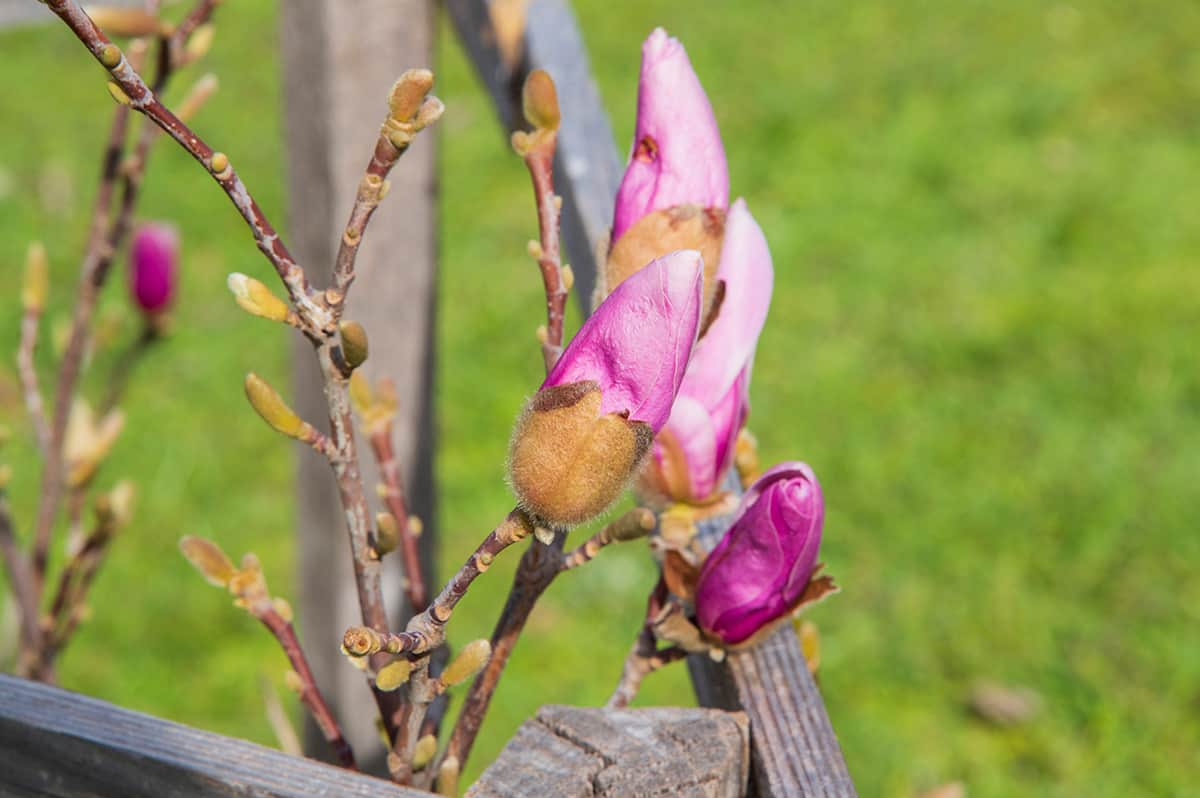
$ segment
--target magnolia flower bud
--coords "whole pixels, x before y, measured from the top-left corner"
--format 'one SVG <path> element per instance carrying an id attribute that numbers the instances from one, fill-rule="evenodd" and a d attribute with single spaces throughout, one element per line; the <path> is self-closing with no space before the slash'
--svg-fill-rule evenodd
<path id="1" fill-rule="evenodd" d="M 659 436 L 641 488 L 652 494 L 660 494 L 673 501 L 696 503 L 710 498 L 735 458 L 737 438 L 748 416 L 750 371 L 759 335 L 766 321 L 773 285 L 773 266 L 765 238 L 743 201 L 739 199 L 730 209 L 716 278 L 726 285 L 718 316 L 695 349 L 667 423 Z"/>
<path id="2" fill-rule="evenodd" d="M 149 317 L 158 316 L 167 310 L 174 297 L 176 289 L 179 253 L 179 238 L 177 230 L 172 226 L 160 223 L 149 223 L 139 228 L 133 239 L 130 255 L 129 282 L 132 297 L 142 312 Z"/>
<path id="3" fill-rule="evenodd" d="M 698 624 L 708 634 L 728 644 L 739 644 L 770 623 L 789 614 L 801 599 L 813 574 L 821 537 L 824 509 L 820 488 L 810 466 L 799 462 L 786 462 L 769 469 L 744 495 L 729 530 L 704 562 L 697 580 L 694 602 Z"/>
<path id="4" fill-rule="evenodd" d="M 651 213 L 682 205 L 697 205 L 703 208 L 726 209 L 729 199 L 729 186 L 726 159 L 712 108 L 682 45 L 659 27 L 643 44 L 638 96 L 638 107 L 633 152 L 617 194 L 612 239 L 616 243 L 636 221 Z"/>
<path id="5" fill-rule="evenodd" d="M 537 393 L 527 404 L 518 420 L 509 449 L 509 479 L 523 507 L 547 526 L 568 526 L 581 523 L 602 512 L 620 493 L 648 449 L 654 433 L 666 423 L 698 330 L 702 283 L 699 254 L 694 251 L 680 251 L 654 261 L 618 287 L 589 318 L 565 350 Z"/>

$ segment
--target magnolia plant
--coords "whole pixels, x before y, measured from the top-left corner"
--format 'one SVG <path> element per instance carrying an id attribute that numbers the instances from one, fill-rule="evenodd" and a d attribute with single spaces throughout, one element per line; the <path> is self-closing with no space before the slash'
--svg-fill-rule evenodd
<path id="1" fill-rule="evenodd" d="M 286 300 L 251 275 L 232 273 L 227 283 L 239 306 L 256 317 L 293 327 L 313 345 L 330 411 L 327 428 L 300 417 L 268 383 L 253 373 L 243 380 L 248 402 L 270 427 L 327 458 L 343 503 L 362 620 L 339 641 L 348 660 L 363 671 L 379 710 L 390 774 L 396 781 L 453 793 L 508 656 L 537 598 L 556 575 L 591 562 L 605 545 L 647 537 L 662 569 L 645 618 L 610 704 L 628 704 L 646 673 L 692 652 L 719 658 L 727 648 L 749 645 L 800 608 L 835 589 L 816 563 L 825 509 L 816 477 L 804 463 L 783 463 L 759 475 L 753 439 L 745 432 L 753 351 L 767 315 L 774 273 L 766 240 L 741 199 L 730 205 L 726 161 L 714 114 L 681 44 L 657 29 L 644 44 L 634 146 L 616 201 L 611 241 L 593 312 L 568 342 L 564 328 L 565 304 L 575 279 L 559 255 L 559 209 L 552 169 L 561 117 L 553 79 L 540 69 L 528 74 L 522 96 L 526 128 L 511 140 L 532 175 L 540 238 L 529 245 L 545 289 L 547 319 L 538 336 L 547 376 L 517 414 L 506 463 L 515 504 L 436 594 L 430 595 L 415 552 L 421 522 L 407 512 L 391 439 L 396 397 L 389 381 L 370 386 L 357 370 L 369 355 L 367 330 L 344 315 L 358 250 L 373 213 L 388 192 L 388 173 L 418 134 L 443 114 L 429 70 L 411 69 L 395 82 L 336 255 L 331 286 L 317 290 L 262 212 L 226 154 L 213 149 L 159 98 L 167 76 L 206 47 L 215 0 L 200 0 L 179 25 L 165 24 L 152 3 L 143 11 L 95 9 L 87 14 L 72 0 L 46 2 L 107 71 L 118 111 L 111 140 L 121 142 L 131 110 L 147 117 L 140 143 L 121 173 L 134 196 L 155 130 L 171 136 L 227 194 L 284 287 Z M 21 601 L 30 675 L 45 679 L 62 634 L 47 630 L 38 611 L 47 547 L 61 493 L 89 485 L 120 427 L 120 417 L 71 409 L 79 363 L 90 337 L 90 312 L 112 256 L 130 225 L 128 203 L 122 204 L 109 238 L 89 248 L 75 327 L 66 353 L 52 425 L 42 419 L 35 379 L 26 379 L 27 399 L 48 466 L 33 558 L 14 557 L 10 524 L 0 526 L 14 591 Z M 271 592 L 253 553 L 236 563 L 211 541 L 186 535 L 179 545 L 191 564 L 271 631 L 290 663 L 287 678 L 344 767 L 358 762 L 312 674 L 285 599 Z M 130 251 L 130 290 L 151 339 L 160 334 L 177 282 L 179 238 L 168 226 L 146 225 L 136 232 Z M 469 642 L 447 657 L 447 627 L 460 600 L 505 549 L 530 538 L 492 639 Z M 52 601 L 55 624 L 75 622 L 73 584 L 91 581 L 97 552 L 127 515 L 127 491 L 114 490 L 97 504 L 97 526 L 76 545 L 83 577 L 65 576 L 67 599 Z M 379 563 L 394 552 L 404 560 L 411 615 L 401 629 L 388 624 Z M 563 550 L 568 531 L 602 516 L 631 485 L 640 505 L 612 520 L 575 549 Z M 443 746 L 435 699 L 474 676 L 462 711 Z M 366 437 L 384 475 L 375 514 L 359 468 L 359 435 Z M 26 322 L 35 324 L 46 293 L 40 251 L 33 250 L 26 291 Z M 697 529 L 715 518 L 729 528 L 710 553 Z M 159 73 L 151 84 L 141 76 L 145 50 L 157 44 Z M 114 177 L 106 172 L 100 218 L 107 221 Z M 23 358 L 34 345 L 22 337 Z M 123 49 L 109 35 L 130 39 Z"/>

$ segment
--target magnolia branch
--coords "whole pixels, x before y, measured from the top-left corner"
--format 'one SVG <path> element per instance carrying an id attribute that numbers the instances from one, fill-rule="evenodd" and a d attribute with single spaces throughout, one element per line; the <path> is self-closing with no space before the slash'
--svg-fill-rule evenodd
<path id="1" fill-rule="evenodd" d="M 268 604 L 262 608 L 256 608 L 253 614 L 268 628 L 283 650 L 298 678 L 296 688 L 300 700 L 309 711 L 325 739 L 334 750 L 342 766 L 357 771 L 357 765 L 352 749 L 319 689 L 299 641 L 292 623 L 286 619 L 272 606 Z"/>
<path id="2" fill-rule="evenodd" d="M 542 345 L 547 372 L 554 365 L 562 351 L 565 310 L 569 287 L 560 258 L 559 231 L 561 200 L 554 192 L 553 179 L 553 162 L 556 140 L 556 131 L 544 130 L 536 134 L 541 140 L 523 156 L 532 181 L 537 207 L 540 239 L 536 247 L 531 247 L 539 265 L 546 297 L 547 317 L 546 335 Z"/>
<path id="3" fill-rule="evenodd" d="M 22 653 L 27 656 L 36 650 L 38 641 L 38 609 L 30 560 L 17 544 L 12 519 L 7 500 L 2 488 L 0 488 L 0 554 L 3 558 L 10 579 L 10 588 L 18 608 L 20 617 L 20 634 Z M 25 663 L 20 666 L 25 670 Z"/>
<path id="4" fill-rule="evenodd" d="M 657 641 L 653 629 L 653 621 L 660 613 L 667 599 L 667 589 L 665 581 L 661 578 L 648 597 L 644 623 L 632 648 L 625 661 L 620 681 L 606 704 L 609 708 L 623 708 L 629 705 L 636 696 L 646 675 L 670 663 L 686 657 L 688 652 L 676 645 L 662 650 L 657 650 Z"/>
<path id="5" fill-rule="evenodd" d="M 22 318 L 20 338 L 17 360 L 19 376 L 22 388 L 26 409 L 32 423 L 41 453 L 46 458 L 50 457 L 51 441 L 51 433 L 45 415 L 45 410 L 34 359 L 37 344 L 41 307 L 26 307 Z"/>
<path id="6" fill-rule="evenodd" d="M 128 230 L 151 138 L 144 133 L 137 148 L 136 168 L 126 169 L 123 195 L 118 216 L 112 221 L 112 202 L 117 180 L 125 166 L 122 161 L 131 106 L 121 105 L 115 112 L 105 152 L 85 257 L 81 272 L 80 288 L 67 345 L 61 363 L 55 397 L 53 419 L 45 448 L 46 453 L 35 533 L 33 580 L 35 602 L 41 597 L 55 516 L 61 499 L 64 466 L 62 448 L 70 405 L 88 344 L 90 325 L 99 292 L 105 281 L 114 256 Z M 125 59 L 73 1 L 49 0 L 46 5 L 64 20 L 105 66 L 114 65 L 114 54 L 120 55 L 119 66 L 145 86 Z M 194 30 L 209 19 L 219 0 L 201 0 L 169 38 L 160 42 L 161 59 L 155 86 L 164 86 L 172 70 L 172 59 L 166 55 L 171 48 L 181 50 Z"/>
<path id="7" fill-rule="evenodd" d="M 369 627 L 351 627 L 344 635 L 343 644 L 350 656 L 361 657 L 384 651 L 390 654 L 407 654 L 415 658 L 429 652 L 445 640 L 444 628 L 450 619 L 456 606 L 466 593 L 474 579 L 488 570 L 498 555 L 508 547 L 529 536 L 534 530 L 534 523 L 522 510 L 514 509 L 501 524 L 492 530 L 444 587 L 428 608 L 410 621 L 406 632 L 381 634 Z"/>
<path id="8" fill-rule="evenodd" d="M 397 541 L 404 566 L 406 580 L 405 591 L 414 613 L 424 610 L 427 605 L 426 587 L 420 561 L 416 537 L 413 533 L 412 521 L 409 515 L 401 478 L 392 440 L 393 426 L 390 420 L 369 432 L 369 441 L 378 465 L 384 489 L 382 497 L 384 503 L 395 522 Z"/>
<path id="9" fill-rule="evenodd" d="M 150 119 L 204 167 L 221 187 L 250 228 L 258 248 L 273 266 L 283 282 L 307 332 L 313 334 L 329 330 L 330 313 L 316 297 L 304 273 L 244 185 L 224 153 L 215 151 L 162 103 L 129 62 L 124 53 L 103 34 L 74 0 L 46 0 L 47 6 L 64 21 L 76 36 L 108 71 L 114 83 L 123 95 L 121 101 Z"/>

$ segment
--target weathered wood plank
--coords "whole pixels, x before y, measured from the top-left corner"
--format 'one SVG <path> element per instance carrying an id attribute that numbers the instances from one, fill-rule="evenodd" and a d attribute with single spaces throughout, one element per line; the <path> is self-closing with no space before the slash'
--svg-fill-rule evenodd
<path id="1" fill-rule="evenodd" d="M 624 168 L 613 140 L 612 130 L 590 70 L 586 47 L 570 5 L 566 0 L 531 0 L 525 10 L 526 30 L 523 55 L 515 65 L 504 63 L 484 0 L 447 0 L 446 6 L 457 33 L 492 99 L 503 126 L 510 131 L 522 125 L 518 92 L 526 74 L 536 68 L 546 69 L 555 81 L 562 113 L 555 164 L 555 187 L 563 199 L 562 230 L 565 249 L 576 278 L 576 292 L 585 312 L 589 312 L 598 269 L 597 252 L 604 248 L 611 227 L 613 202 Z"/>
<path id="2" fill-rule="evenodd" d="M 467 794 L 468 798 L 521 798 L 552 795 L 567 798 L 616 798 L 620 796 L 702 796 L 714 798 L 737 798 L 745 794 L 748 771 L 748 728 L 744 714 L 680 708 L 620 710 L 545 705 L 533 720 L 527 721 Z"/>
<path id="3" fill-rule="evenodd" d="M 249 796 L 256 798 L 308 798 L 315 796 L 377 798 L 417 798 L 425 793 L 306 759 L 301 759 L 248 742 L 190 728 L 45 685 L 0 674 L 0 796 L 90 796 L 120 798 L 181 798 Z"/>
<path id="4" fill-rule="evenodd" d="M 289 179 L 290 231 L 293 250 L 317 285 L 325 285 L 353 199 L 385 114 L 388 91 L 405 68 L 432 66 L 435 10 L 431 0 L 291 0 L 280 5 Z M 427 533 L 420 537 L 425 574 L 433 574 L 434 512 L 432 387 L 436 249 L 436 127 L 421 133 L 391 174 L 391 190 L 367 229 L 357 260 L 358 277 L 350 293 L 346 317 L 362 322 L 370 336 L 371 354 L 362 370 L 373 380 L 384 374 L 397 380 L 400 411 L 396 423 L 396 449 L 412 511 L 423 519 Z M 361 673 L 346 665 L 336 646 L 345 628 L 360 622 L 342 510 L 327 462 L 308 449 L 298 448 L 299 619 L 313 670 L 362 763 L 383 752 L 373 723 L 377 714 Z M 324 427 L 327 411 L 311 346 L 297 336 L 293 355 L 296 408 L 304 418 Z M 394 626 L 405 616 L 400 556 L 385 558 L 385 591 Z M 360 437 L 360 459 L 369 496 L 378 478 L 368 446 Z M 308 737 L 311 753 L 324 755 L 326 747 L 310 723 Z"/>

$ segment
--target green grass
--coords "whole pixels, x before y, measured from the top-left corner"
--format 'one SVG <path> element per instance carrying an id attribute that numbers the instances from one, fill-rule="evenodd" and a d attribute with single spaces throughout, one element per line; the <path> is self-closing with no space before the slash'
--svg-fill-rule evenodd
<path id="1" fill-rule="evenodd" d="M 726 140 L 735 195 L 744 195 L 769 237 L 776 265 L 777 295 L 756 359 L 753 424 L 768 462 L 799 457 L 815 465 L 829 503 L 824 556 L 846 591 L 813 613 L 823 632 L 823 694 L 862 795 L 904 796 L 958 778 L 977 796 L 1182 796 L 1199 781 L 1200 541 L 1195 532 L 1200 454 L 1200 382 L 1193 341 L 1200 339 L 1200 166 L 1200 55 L 1194 46 L 1200 10 L 1189 2 L 1080 4 L 755 2 L 687 8 L 656 0 L 614 13 L 610 3 L 577 2 L 598 81 L 623 150 L 631 134 L 639 40 L 658 23 L 683 39 L 712 99 Z M 267 274 L 234 212 L 188 159 L 165 145 L 155 155 L 143 209 L 181 225 L 188 258 L 174 337 L 143 364 L 127 402 L 128 424 L 104 480 L 128 474 L 142 487 L 138 515 L 95 587 L 94 615 L 62 663 L 66 686 L 189 723 L 270 743 L 255 677 L 280 672 L 283 662 L 256 625 L 192 575 L 174 548 L 187 531 L 263 555 L 272 583 L 293 592 L 288 496 L 292 452 L 244 408 L 239 379 L 250 368 L 286 385 L 286 336 L 239 312 L 224 294 L 225 272 Z M 454 564 L 509 506 L 501 468 L 510 421 L 538 377 L 539 282 L 522 250 L 535 228 L 525 174 L 506 146 L 455 44 L 443 34 L 438 93 L 449 107 L 442 124 L 443 264 L 440 283 L 438 400 L 443 564 Z M 65 318 L 110 101 L 95 65 L 62 29 L 0 35 L 10 72 L 0 113 L 0 256 L 12 286 L 28 238 L 45 238 L 55 265 L 55 319 Z M 477 748 L 476 770 L 541 702 L 597 703 L 608 693 L 639 617 L 652 566 L 631 546 L 557 582 L 530 622 Z M 199 127 L 230 154 L 272 218 L 283 220 L 278 68 L 268 49 L 275 29 L 272 3 L 230 4 L 211 58 L 224 83 Z M 980 679 L 1034 687 L 1045 705 L 1030 724 L 1000 731 L 970 717 L 964 699 Z M 458 643 L 487 633 L 517 557 L 508 556 L 464 603 L 451 632 Z M 19 433 L 6 457 L 16 466 L 12 501 L 26 531 L 37 481 L 28 436 Z M 679 668 L 650 678 L 642 703 L 685 703 L 691 698 Z M 0 417 L 19 431 L 24 422 L 12 370 L 0 370 Z M 103 302 L 123 341 L 134 333 L 117 286 Z M 6 352 L 15 348 L 17 312 L 12 301 L 0 309 Z M 66 203 L 41 199 L 56 174 L 70 186 Z M 99 353 L 88 384 L 93 393 L 112 354 Z"/>

